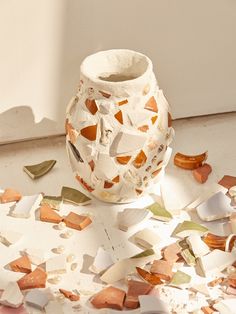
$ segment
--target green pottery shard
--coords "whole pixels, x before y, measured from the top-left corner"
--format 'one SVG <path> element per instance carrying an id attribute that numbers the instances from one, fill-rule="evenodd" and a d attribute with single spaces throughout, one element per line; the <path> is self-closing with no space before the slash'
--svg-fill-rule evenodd
<path id="1" fill-rule="evenodd" d="M 185 249 L 189 249 L 189 243 L 188 245 L 187 241 L 185 237 L 184 239 L 177 241 L 177 245 L 178 245 L 180 249 L 184 250 Z"/>
<path id="2" fill-rule="evenodd" d="M 177 226 L 173 232 L 172 235 L 173 236 L 181 237 L 182 238 L 190 236 L 192 234 L 197 234 L 201 236 L 208 232 L 208 229 L 205 227 L 192 221 L 185 221 L 181 223 L 177 225 Z"/>
<path id="3" fill-rule="evenodd" d="M 62 197 L 60 196 L 49 196 L 45 195 L 44 197 L 43 195 L 42 201 L 41 199 L 40 205 L 45 205 L 45 204 L 50 206 L 52 208 L 56 210 L 59 210 L 60 208 L 60 206 L 62 202 Z"/>
<path id="4" fill-rule="evenodd" d="M 171 281 L 170 284 L 170 285 L 174 285 L 176 286 L 190 283 L 191 279 L 191 276 L 183 272 L 178 270 L 173 276 Z"/>
<path id="5" fill-rule="evenodd" d="M 23 169 L 32 179 L 36 179 L 44 175 L 50 171 L 54 166 L 56 164 L 56 160 L 46 160 L 48 161 L 44 161 L 38 164 L 26 166 L 23 167 Z"/>
<path id="6" fill-rule="evenodd" d="M 73 188 L 67 187 L 62 187 L 61 194 L 63 201 L 66 202 L 71 203 L 77 205 L 85 205 L 89 203 L 90 203 L 91 199 L 81 192 Z"/>
<path id="7" fill-rule="evenodd" d="M 131 257 L 131 259 L 140 258 L 141 258 L 153 255 L 155 254 L 155 251 L 152 249 L 148 249 L 140 253 L 138 253 L 138 254 Z"/>
<path id="8" fill-rule="evenodd" d="M 189 249 L 184 249 L 184 250 L 180 252 L 182 253 L 180 253 L 183 258 L 188 265 L 191 266 L 195 266 L 196 264 L 196 260 L 195 258 Z"/>
<path id="9" fill-rule="evenodd" d="M 151 211 L 153 215 L 153 217 L 152 218 L 163 221 L 169 221 L 173 218 L 170 212 L 169 212 L 162 206 L 159 203 L 155 202 L 147 207 L 146 209 Z"/>

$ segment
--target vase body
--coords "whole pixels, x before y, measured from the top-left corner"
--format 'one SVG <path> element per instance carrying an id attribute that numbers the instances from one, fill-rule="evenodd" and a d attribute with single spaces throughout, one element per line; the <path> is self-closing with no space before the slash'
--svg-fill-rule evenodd
<path id="1" fill-rule="evenodd" d="M 67 108 L 66 125 L 66 141 L 68 154 L 74 175 L 83 189 L 102 201 L 121 203 L 132 201 L 148 192 L 153 185 L 159 181 L 162 176 L 169 157 L 168 147 L 174 134 L 171 124 L 171 118 L 168 104 L 162 92 L 158 87 L 154 73 L 151 60 L 144 55 L 130 50 L 120 49 L 98 52 L 86 58 L 81 65 L 80 82 L 77 93 L 71 100 Z"/>

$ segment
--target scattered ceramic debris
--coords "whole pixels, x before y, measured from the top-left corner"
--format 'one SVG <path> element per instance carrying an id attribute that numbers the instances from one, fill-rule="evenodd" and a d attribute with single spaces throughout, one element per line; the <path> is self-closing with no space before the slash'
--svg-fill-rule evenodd
<path id="1" fill-rule="evenodd" d="M 170 263 L 175 263 L 179 258 L 179 253 L 181 252 L 182 248 L 176 243 L 172 243 L 163 250 L 163 255 L 164 259 Z"/>
<path id="2" fill-rule="evenodd" d="M 67 227 L 72 228 L 78 230 L 82 230 L 92 223 L 92 221 L 89 216 L 79 215 L 73 212 L 71 212 L 64 218 L 63 222 L 64 221 Z"/>
<path id="3" fill-rule="evenodd" d="M 126 293 L 122 290 L 112 286 L 109 286 L 98 293 L 92 298 L 91 302 L 94 307 L 99 309 L 104 308 L 109 308 L 113 309 L 122 310 L 123 309 L 123 305 Z"/>
<path id="4" fill-rule="evenodd" d="M 201 167 L 203 162 L 206 161 L 207 157 L 207 152 L 205 152 L 199 155 L 192 155 L 194 156 L 185 155 L 181 153 L 177 153 L 174 157 L 174 164 L 179 167 L 184 169 L 193 170 L 198 168 Z"/>
<path id="5" fill-rule="evenodd" d="M 124 231 L 128 231 L 129 229 L 130 228 L 151 218 L 152 214 L 149 210 L 137 208 L 127 208 L 120 212 L 119 212 L 117 216 L 119 230 L 120 229 Z"/>
<path id="6" fill-rule="evenodd" d="M 182 286 L 190 283 L 191 281 L 191 276 L 183 272 L 178 270 L 173 276 L 171 280 L 170 285 L 177 286 Z"/>
<path id="7" fill-rule="evenodd" d="M 193 253 L 196 258 L 199 257 L 203 256 L 209 253 L 210 251 L 210 250 L 207 244 L 203 241 L 202 240 L 200 236 L 196 234 L 191 234 L 186 240 L 189 246 Z"/>
<path id="8" fill-rule="evenodd" d="M 80 295 L 78 294 L 76 294 L 70 291 L 62 289 L 59 289 L 60 293 L 62 293 L 65 297 L 66 298 L 70 300 L 71 301 L 79 301 L 80 299 Z"/>
<path id="9" fill-rule="evenodd" d="M 32 179 L 36 179 L 40 177 L 41 177 L 47 173 L 53 168 L 56 163 L 56 160 L 49 160 L 42 162 L 38 164 L 26 166 L 23 167 L 23 169 Z"/>
<path id="10" fill-rule="evenodd" d="M 110 254 L 101 247 L 99 247 L 95 257 L 93 263 L 90 267 L 89 270 L 94 273 L 97 274 L 98 274 L 105 270 L 113 264 L 113 261 Z"/>
<path id="11" fill-rule="evenodd" d="M 224 251 L 225 251 L 226 247 L 227 236 L 220 236 L 210 233 L 209 233 L 203 237 L 203 241 L 207 244 L 209 248 L 214 249 L 220 249 Z"/>
<path id="12" fill-rule="evenodd" d="M 164 260 L 154 260 L 151 266 L 151 270 L 150 268 L 151 273 L 156 274 L 162 279 L 166 281 L 170 281 L 172 277 L 173 273 L 172 270 L 173 266 L 174 265 L 169 262 Z"/>
<path id="13" fill-rule="evenodd" d="M 205 183 L 207 181 L 208 177 L 212 171 L 212 167 L 209 164 L 205 163 L 204 165 L 194 170 L 193 171 L 193 175 L 197 182 L 201 183 Z"/>
<path id="14" fill-rule="evenodd" d="M 177 225 L 177 226 L 173 232 L 172 235 L 173 236 L 181 237 L 182 238 L 190 236 L 192 234 L 197 234 L 201 236 L 208 232 L 208 229 L 205 227 L 192 221 L 185 221 L 181 223 Z"/>
<path id="15" fill-rule="evenodd" d="M 32 248 L 28 248 L 24 250 L 24 254 L 27 255 L 32 264 L 37 265 L 39 265 L 45 262 L 46 258 L 46 256 L 45 251 L 44 251 L 41 249 Z"/>
<path id="16" fill-rule="evenodd" d="M 10 282 L 7 286 L 5 290 L 3 292 L 0 298 L 0 304 L 11 307 L 16 308 L 18 308 L 23 302 L 24 297 L 19 288 L 18 284 L 14 282 Z M 1 308 L 0 311 L 1 313 Z"/>
<path id="17" fill-rule="evenodd" d="M 126 308 L 135 309 L 139 307 L 139 302 L 138 297 L 141 295 L 147 295 L 153 288 L 153 286 L 148 283 L 143 282 L 134 280 L 129 280 L 128 283 L 128 289 L 125 300 L 124 305 Z"/>
<path id="18" fill-rule="evenodd" d="M 218 192 L 203 203 L 198 206 L 197 209 L 198 216 L 203 220 L 206 221 L 213 221 L 219 219 L 226 218 L 224 217 L 229 217 L 234 211 L 233 207 L 230 205 L 231 201 L 230 198 L 221 192 Z"/>
<path id="19" fill-rule="evenodd" d="M 64 187 L 66 186 L 62 187 L 61 194 L 63 201 L 66 202 L 71 203 L 77 205 L 85 205 L 91 202 L 91 199 L 81 192 L 75 189 L 68 187 Z"/>
<path id="20" fill-rule="evenodd" d="M 196 262 L 196 260 L 194 256 L 192 254 L 188 248 L 187 248 L 183 250 L 182 250 L 180 254 L 187 264 L 187 265 L 191 266 L 195 266 Z"/>
<path id="21" fill-rule="evenodd" d="M 136 270 L 139 276 L 145 281 L 154 286 L 157 285 L 163 284 L 163 282 L 160 277 L 159 275 L 155 274 L 153 274 L 144 269 L 140 268 L 141 267 L 136 267 Z"/>
<path id="22" fill-rule="evenodd" d="M 46 261 L 46 271 L 48 275 L 54 275 L 66 273 L 67 269 L 66 262 L 66 256 L 61 254 L 62 255 L 55 256 L 51 258 Z"/>
<path id="23" fill-rule="evenodd" d="M 25 256 L 21 256 L 21 257 L 9 263 L 9 266 L 11 270 L 15 272 L 30 273 L 32 270 L 30 260 L 26 254 Z"/>
<path id="24" fill-rule="evenodd" d="M 17 281 L 18 285 L 21 290 L 33 289 L 38 288 L 45 288 L 46 284 L 47 276 L 46 272 L 41 268 L 39 267 L 38 266 L 35 270 L 28 274 L 27 274 Z"/>
<path id="25" fill-rule="evenodd" d="M 0 203 L 4 203 L 15 202 L 19 201 L 22 197 L 21 193 L 18 192 L 18 191 L 8 188 L 7 189 L 6 188 L 2 194 L 0 194 Z"/>
<path id="26" fill-rule="evenodd" d="M 134 238 L 135 242 L 143 247 L 147 249 L 149 249 L 158 244 L 159 242 L 160 244 L 160 237 L 157 235 L 158 234 L 150 229 L 146 228 L 142 230 L 135 233 Z"/>
<path id="27" fill-rule="evenodd" d="M 9 230 L 1 230 L 0 233 L 0 242 L 6 246 L 10 246 L 16 243 L 22 238 L 22 234 L 21 233 Z"/>
<path id="28" fill-rule="evenodd" d="M 54 223 L 57 224 L 61 222 L 63 218 L 58 214 L 48 205 L 42 205 L 39 210 L 40 212 L 40 220 L 44 222 Z"/>
<path id="29" fill-rule="evenodd" d="M 232 187 L 236 185 L 236 177 L 228 175 L 226 175 L 217 183 L 219 184 L 226 188 L 226 189 L 230 189 Z"/>
<path id="30" fill-rule="evenodd" d="M 25 301 L 27 304 L 40 310 L 43 310 L 48 303 L 49 301 L 48 295 L 44 291 L 37 289 L 35 289 L 28 292 L 25 297 Z"/>
<path id="31" fill-rule="evenodd" d="M 52 196 L 44 195 L 40 203 L 40 205 L 47 205 L 56 210 L 60 210 L 60 207 L 62 203 L 62 197 L 60 196 Z"/>
<path id="32" fill-rule="evenodd" d="M 162 221 L 169 221 L 173 218 L 172 214 L 165 209 L 162 205 L 156 202 L 145 208 L 151 211 L 153 215 L 152 218 Z"/>
<path id="33" fill-rule="evenodd" d="M 141 295 L 143 296 L 139 296 L 140 308 L 140 313 L 143 314 L 154 314 L 152 313 L 159 314 L 170 314 L 168 307 L 161 299 L 156 297 L 157 296 L 145 295 Z"/>
<path id="34" fill-rule="evenodd" d="M 29 218 L 30 216 L 31 211 L 35 205 L 41 194 L 36 194 L 38 195 L 26 196 L 22 197 L 20 201 L 15 205 L 11 211 L 10 209 L 10 216 L 17 218 Z"/>

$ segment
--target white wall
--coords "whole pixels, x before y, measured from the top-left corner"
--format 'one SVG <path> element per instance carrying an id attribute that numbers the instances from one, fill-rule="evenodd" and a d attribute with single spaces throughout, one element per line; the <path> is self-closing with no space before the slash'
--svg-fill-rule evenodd
<path id="1" fill-rule="evenodd" d="M 158 80 L 172 106 L 173 114 L 175 118 L 236 110 L 236 0 L 73 0 L 0 0 L 0 142 L 10 141 L 25 138 L 57 134 L 64 131 L 64 115 L 66 104 L 74 92 L 79 78 L 79 65 L 86 55 L 99 50 L 124 47 L 147 53 L 153 61 Z"/>

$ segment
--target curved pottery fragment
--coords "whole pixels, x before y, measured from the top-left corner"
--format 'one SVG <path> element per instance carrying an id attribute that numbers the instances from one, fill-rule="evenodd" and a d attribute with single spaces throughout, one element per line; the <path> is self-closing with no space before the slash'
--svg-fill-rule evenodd
<path id="1" fill-rule="evenodd" d="M 153 184 L 158 183 L 162 177 L 166 164 L 161 165 L 166 155 L 167 147 L 171 143 L 174 132 L 171 125 L 171 116 L 168 104 L 162 92 L 159 88 L 154 74 L 151 60 L 143 54 L 129 50 L 121 49 L 102 51 L 87 57 L 82 63 L 80 84 L 76 95 L 72 98 L 68 106 L 66 118 L 67 149 L 74 174 L 82 188 L 99 199 L 109 202 L 123 203 L 132 201 L 146 193 L 152 188 Z"/>

